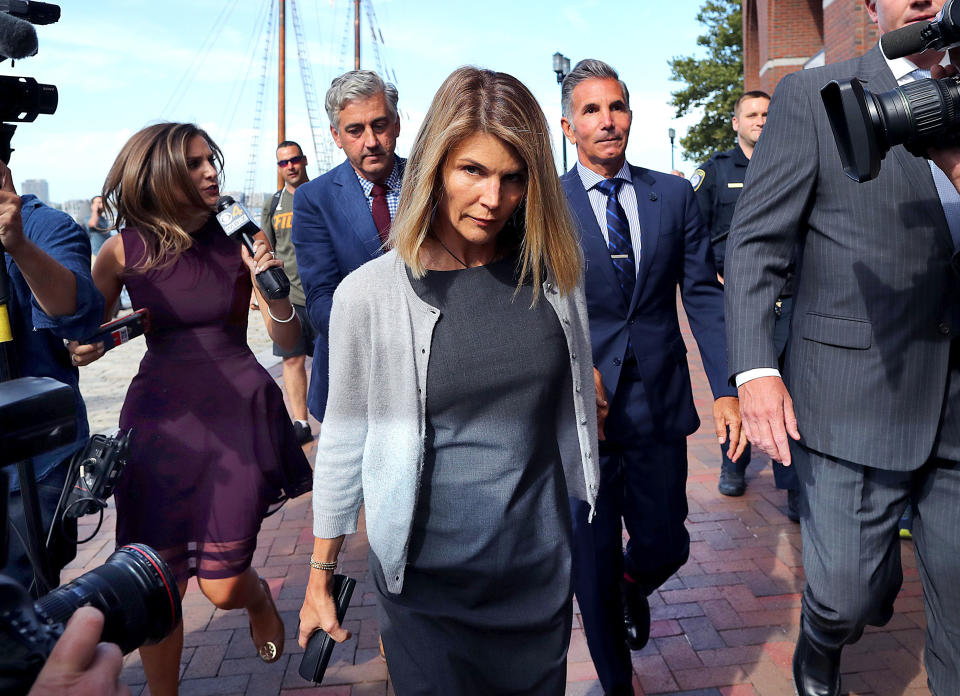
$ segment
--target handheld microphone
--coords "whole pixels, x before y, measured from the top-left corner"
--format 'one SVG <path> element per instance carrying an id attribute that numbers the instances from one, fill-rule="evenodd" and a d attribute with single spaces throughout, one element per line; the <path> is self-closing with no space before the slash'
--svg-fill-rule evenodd
<path id="1" fill-rule="evenodd" d="M 236 202 L 231 196 L 225 195 L 220 198 L 217 203 L 217 220 L 221 227 L 227 235 L 243 243 L 250 255 L 254 255 L 253 243 L 255 238 L 261 240 L 269 246 L 268 240 L 243 206 Z M 282 268 L 270 267 L 257 274 L 256 278 L 261 290 L 268 299 L 281 299 L 289 296 L 290 283 Z"/>
<path id="2" fill-rule="evenodd" d="M 137 309 L 133 313 L 101 325 L 95 334 L 79 342 L 83 344 L 90 344 L 103 342 L 104 352 L 120 345 L 138 336 L 142 335 L 150 330 L 150 316 L 148 308 Z"/>
<path id="3" fill-rule="evenodd" d="M 960 44 L 960 6 L 954 8 L 954 0 L 947 0 L 935 18 L 929 22 L 917 22 L 880 36 L 880 46 L 885 56 L 890 59 L 905 57 L 928 50 L 943 50 Z"/>
<path id="4" fill-rule="evenodd" d="M 25 58 L 38 54 L 38 40 L 36 32 L 32 24 L 2 11 L 3 2 L 0 0 L 0 57 L 15 59 Z"/>
<path id="5" fill-rule="evenodd" d="M 880 39 L 881 48 L 885 56 L 891 59 L 909 56 L 921 52 L 927 48 L 928 41 L 924 39 L 924 32 L 929 30 L 931 22 L 916 22 L 891 32 L 883 34 Z"/>

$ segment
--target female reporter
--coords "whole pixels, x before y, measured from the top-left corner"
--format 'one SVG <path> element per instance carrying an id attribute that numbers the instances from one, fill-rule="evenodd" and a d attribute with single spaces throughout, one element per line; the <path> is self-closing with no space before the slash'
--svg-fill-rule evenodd
<path id="1" fill-rule="evenodd" d="M 331 317 L 330 390 L 315 468 L 314 507 L 315 546 L 301 619 L 300 644 L 319 626 L 341 641 L 349 635 L 337 622 L 331 595 L 332 572 L 344 535 L 355 531 L 361 501 L 365 507 L 371 571 L 379 597 L 379 622 L 390 675 L 397 694 L 563 694 L 571 619 L 571 541 L 568 494 L 593 502 L 596 489 L 596 409 L 579 247 L 556 174 L 545 117 L 530 91 L 510 75 L 467 67 L 450 74 L 435 97 L 414 144 L 389 242 L 393 250 L 346 277 L 335 294 Z"/>
<path id="2" fill-rule="evenodd" d="M 117 543 L 142 542 L 154 547 L 171 566 L 183 595 L 188 577 L 196 575 L 201 590 L 219 609 L 246 608 L 256 655 L 272 663 L 283 650 L 284 627 L 266 584 L 250 566 L 258 531 L 269 506 L 310 489 L 310 471 L 287 415 L 280 390 L 252 354 L 246 343 L 248 303 L 253 285 L 271 338 L 281 345 L 295 343 L 300 329 L 289 301 L 262 298 L 252 277 L 260 269 L 282 265 L 259 245 L 253 258 L 221 230 L 214 216 L 223 156 L 207 134 L 192 124 L 163 123 L 142 129 L 125 144 L 106 179 L 104 197 L 121 233 L 105 242 L 93 268 L 93 278 L 110 308 L 125 285 L 135 307 L 151 310 L 151 329 L 146 335 L 148 350 L 128 390 L 120 418 L 120 427 L 134 429 L 128 464 L 115 491 L 117 506 Z M 140 652 L 151 694 L 158 696 L 177 693 L 183 626 L 158 645 L 141 647 Z M 100 354 L 94 345 L 73 347 L 74 361 L 83 364 Z"/>

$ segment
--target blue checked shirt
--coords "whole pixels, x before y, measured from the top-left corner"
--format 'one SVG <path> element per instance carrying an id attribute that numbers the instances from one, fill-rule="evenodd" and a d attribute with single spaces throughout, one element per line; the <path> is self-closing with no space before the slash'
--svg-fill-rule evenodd
<path id="1" fill-rule="evenodd" d="M 641 230 L 638 213 L 638 206 L 636 196 L 632 183 L 632 178 L 628 163 L 624 162 L 623 166 L 613 178 L 623 180 L 618 193 L 617 198 L 627 217 L 634 254 L 635 262 L 635 272 L 638 272 L 641 255 Z M 577 165 L 578 173 L 586 191 L 592 208 L 605 241 L 609 244 L 606 216 L 607 195 L 597 188 L 597 184 L 604 181 L 605 177 L 585 167 L 578 160 Z"/>
<path id="2" fill-rule="evenodd" d="M 400 191 L 402 181 L 400 176 L 399 161 L 394 157 L 395 162 L 392 170 L 383 185 L 388 190 L 385 194 L 390 215 L 391 220 L 395 220 L 398 207 Z M 368 206 L 372 209 L 372 189 L 375 184 L 362 176 L 354 170 L 360 184 L 367 199 Z"/>

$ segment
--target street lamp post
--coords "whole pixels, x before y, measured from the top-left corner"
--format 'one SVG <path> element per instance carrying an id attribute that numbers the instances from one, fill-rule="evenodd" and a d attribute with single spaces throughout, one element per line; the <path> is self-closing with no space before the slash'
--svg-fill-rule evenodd
<path id="1" fill-rule="evenodd" d="M 570 72 L 570 59 L 558 52 L 553 54 L 553 70 L 556 75 L 558 84 L 562 85 L 563 80 Z M 567 141 L 565 135 L 561 132 L 563 159 L 563 172 L 565 173 L 567 169 Z"/>
<path id="2" fill-rule="evenodd" d="M 671 127 L 668 130 L 668 136 L 670 141 L 671 151 L 671 170 L 675 170 L 674 159 L 674 144 L 676 133 L 675 129 Z"/>

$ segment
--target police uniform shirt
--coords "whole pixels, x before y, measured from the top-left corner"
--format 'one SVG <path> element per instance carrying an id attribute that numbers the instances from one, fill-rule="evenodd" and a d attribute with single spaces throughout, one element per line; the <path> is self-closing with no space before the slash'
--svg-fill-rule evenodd
<path id="1" fill-rule="evenodd" d="M 717 271 L 722 277 L 726 238 L 733 218 L 737 201 L 742 190 L 749 160 L 737 144 L 733 149 L 715 154 L 694 173 L 690 180 L 706 225 L 708 229 L 715 258 Z"/>

